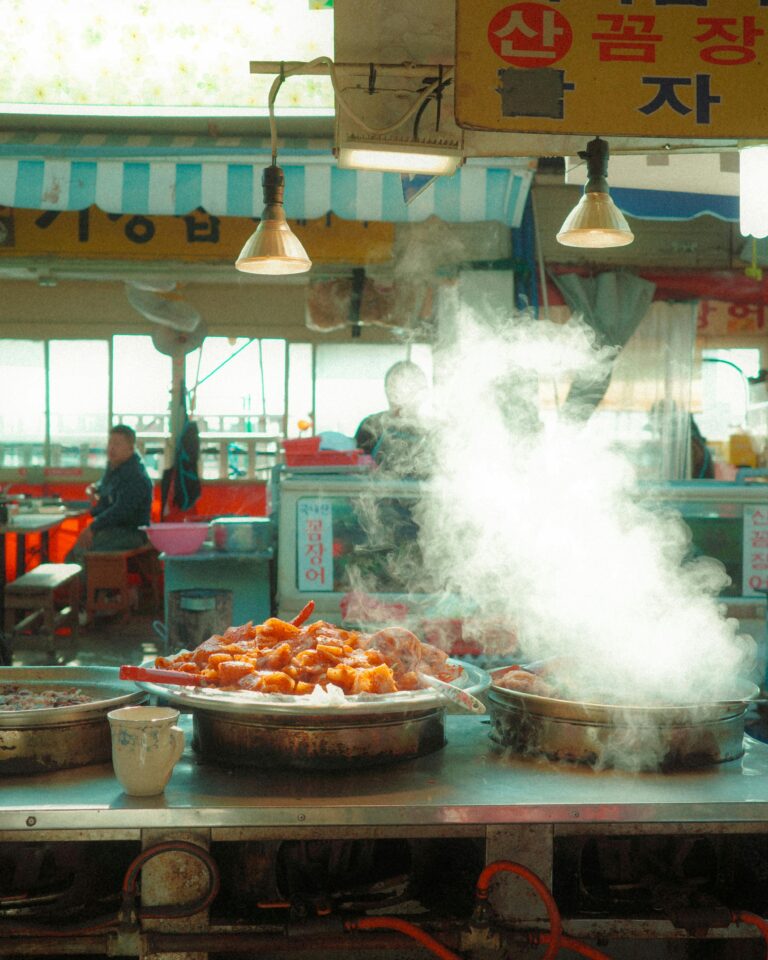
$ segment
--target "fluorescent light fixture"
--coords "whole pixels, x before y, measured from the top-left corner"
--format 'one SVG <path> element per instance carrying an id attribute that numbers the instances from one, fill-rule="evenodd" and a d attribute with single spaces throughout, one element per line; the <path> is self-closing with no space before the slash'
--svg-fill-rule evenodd
<path id="1" fill-rule="evenodd" d="M 768 234 L 768 145 L 756 145 L 740 149 L 740 231 L 743 236 L 751 236 L 757 238 L 765 238 Z"/>
<path id="2" fill-rule="evenodd" d="M 587 248 L 605 248 L 623 246 L 632 242 L 635 238 L 624 216 L 610 197 L 607 181 L 608 143 L 598 137 L 589 142 L 585 152 L 579 152 L 579 156 L 587 162 L 587 179 L 581 199 L 568 215 L 556 237 L 562 245 Z"/>
<path id="3" fill-rule="evenodd" d="M 455 172 L 462 160 L 462 155 L 455 146 L 378 140 L 355 140 L 346 141 L 338 150 L 338 167 L 344 168 L 386 172 L 417 173 L 432 175 L 451 175 Z"/>
<path id="4" fill-rule="evenodd" d="M 281 168 L 273 164 L 263 170 L 262 181 L 265 204 L 260 223 L 243 247 L 235 263 L 237 270 L 247 273 L 265 275 L 285 275 L 302 273 L 311 269 L 312 263 L 303 246 L 288 225 L 283 208 L 284 176 Z"/>

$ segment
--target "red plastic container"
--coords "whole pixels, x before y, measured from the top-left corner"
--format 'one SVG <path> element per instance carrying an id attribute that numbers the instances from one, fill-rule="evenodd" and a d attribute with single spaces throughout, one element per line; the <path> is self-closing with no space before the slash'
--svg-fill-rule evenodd
<path id="1" fill-rule="evenodd" d="M 370 458 L 366 457 L 359 450 L 341 451 L 320 449 L 321 439 L 318 435 L 314 437 L 293 439 L 281 441 L 285 454 L 285 461 L 287 466 L 330 466 L 355 465 L 368 462 Z"/>
<path id="2" fill-rule="evenodd" d="M 305 455 L 319 452 L 321 440 L 320 436 L 311 436 L 313 437 L 288 439 L 282 441 L 282 445 L 286 455 L 286 457 L 296 455 Z"/>

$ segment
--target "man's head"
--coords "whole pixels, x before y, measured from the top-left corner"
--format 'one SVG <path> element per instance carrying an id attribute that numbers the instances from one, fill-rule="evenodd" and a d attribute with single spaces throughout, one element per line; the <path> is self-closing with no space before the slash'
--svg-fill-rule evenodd
<path id="1" fill-rule="evenodd" d="M 107 447 L 107 461 L 110 468 L 115 468 L 129 459 L 135 453 L 136 432 L 130 427 L 124 424 L 118 424 L 110 428 Z"/>
<path id="2" fill-rule="evenodd" d="M 421 404 L 428 387 L 427 379 L 422 369 L 416 364 L 410 361 L 401 361 L 394 364 L 386 373 L 384 383 L 385 392 L 391 409 L 395 411 L 416 411 Z"/>

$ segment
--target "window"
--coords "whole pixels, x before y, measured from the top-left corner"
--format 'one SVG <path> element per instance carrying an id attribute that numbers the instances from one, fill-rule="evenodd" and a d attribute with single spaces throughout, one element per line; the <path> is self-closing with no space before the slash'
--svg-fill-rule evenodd
<path id="1" fill-rule="evenodd" d="M 701 431 L 708 440 L 727 440 L 732 433 L 746 428 L 750 403 L 750 390 L 748 378 L 757 376 L 760 369 L 760 350 L 756 348 L 735 348 L 731 349 L 702 349 L 701 390 L 701 413 L 695 416 Z"/>
<path id="2" fill-rule="evenodd" d="M 223 337 L 207 337 L 199 353 L 187 356 L 186 371 L 187 390 L 191 391 L 195 415 L 206 423 L 207 429 L 221 431 L 267 432 L 271 428 L 279 429 L 285 410 L 285 341 L 237 338 L 231 341 Z"/>
<path id="3" fill-rule="evenodd" d="M 0 340 L 0 467 L 23 467 L 44 465 L 45 459 L 45 447 L 46 427 L 45 416 L 46 394 L 45 351 L 43 342 L 22 340 Z"/>
<path id="4" fill-rule="evenodd" d="M 170 427 L 169 416 L 172 367 L 171 357 L 158 351 L 151 336 L 122 335 L 113 337 L 112 423 L 126 423 L 136 430 L 138 447 L 150 475 L 160 477 L 171 455 L 166 440 Z"/>
<path id="5" fill-rule="evenodd" d="M 307 432 L 341 432 L 350 438 L 365 415 L 387 408 L 383 377 L 394 362 L 409 359 L 420 365 L 430 381 L 434 372 L 430 345 L 288 343 L 281 339 L 206 337 L 201 347 L 183 357 L 188 413 L 197 421 L 201 440 L 200 474 L 204 479 L 263 478 L 278 460 L 281 438 Z M 103 469 L 109 424 L 123 422 L 137 430 L 138 448 L 152 477 L 158 479 L 175 454 L 170 445 L 171 419 L 172 358 L 158 350 L 151 335 L 118 335 L 109 340 L 0 341 L 0 467 L 52 466 Z M 46 396 L 50 405 L 50 422 L 46 422 Z M 308 421 L 302 431 L 298 421 Z"/>
<path id="6" fill-rule="evenodd" d="M 186 385 L 190 395 L 190 412 L 194 413 L 201 431 L 202 475 L 206 478 L 251 476 L 274 465 L 284 431 L 286 407 L 285 388 L 286 344 L 285 340 L 207 337 L 199 353 L 188 355 L 186 366 Z"/>
<path id="7" fill-rule="evenodd" d="M 361 420 L 369 414 L 386 409 L 388 405 L 384 389 L 384 378 L 388 369 L 396 362 L 409 359 L 421 366 L 430 382 L 432 378 L 432 358 L 431 347 L 425 344 L 401 345 L 377 344 L 321 344 L 316 349 L 316 370 L 315 397 L 317 432 L 336 431 L 352 437 Z"/>
<path id="8" fill-rule="evenodd" d="M 312 424 L 314 403 L 313 398 L 313 349 L 311 344 L 305 343 L 290 343 L 289 348 L 288 402 L 286 437 L 297 437 L 303 432 L 299 425 L 300 421 Z"/>
<path id="9" fill-rule="evenodd" d="M 50 462 L 52 466 L 68 467 L 85 465 L 95 467 L 102 466 L 108 429 L 109 363 L 108 342 L 100 340 L 51 340 L 49 344 L 50 436 L 51 447 Z"/>

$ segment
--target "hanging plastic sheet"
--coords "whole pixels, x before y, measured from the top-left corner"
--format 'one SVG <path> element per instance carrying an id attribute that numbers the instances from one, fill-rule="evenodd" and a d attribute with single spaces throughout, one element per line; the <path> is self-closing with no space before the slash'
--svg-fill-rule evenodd
<path id="1" fill-rule="evenodd" d="M 594 330 L 597 347 L 613 346 L 623 349 L 653 301 L 654 284 L 631 273 L 617 273 L 605 272 L 593 277 L 581 277 L 574 274 L 554 275 L 553 279 L 572 312 L 579 315 Z M 564 413 L 577 419 L 588 419 L 602 399 L 611 381 L 610 369 L 604 379 L 575 379 L 565 402 Z"/>
<path id="2" fill-rule="evenodd" d="M 180 395 L 180 403 L 182 408 L 181 427 L 177 442 L 173 465 L 164 471 L 161 482 L 162 513 L 163 519 L 169 519 L 178 513 L 185 513 L 192 509 L 199 499 L 202 491 L 199 474 L 200 441 L 197 423 L 189 418 L 187 410 L 185 385 L 182 380 Z"/>

